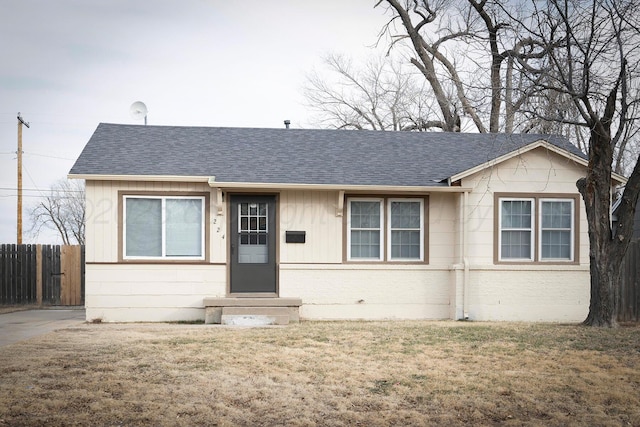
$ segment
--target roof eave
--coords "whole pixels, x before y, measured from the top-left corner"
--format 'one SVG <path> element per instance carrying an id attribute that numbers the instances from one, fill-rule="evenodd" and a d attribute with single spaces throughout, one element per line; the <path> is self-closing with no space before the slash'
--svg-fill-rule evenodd
<path id="1" fill-rule="evenodd" d="M 544 140 L 538 140 L 508 153 L 461 172 L 450 177 L 449 182 L 455 182 L 465 178 L 483 170 L 525 153 L 541 147 L 545 148 L 578 164 L 587 167 L 588 165 L 588 160 L 574 154 Z M 611 178 L 615 185 L 623 184 L 627 182 L 627 178 L 616 173 L 612 173 Z"/>
<path id="2" fill-rule="evenodd" d="M 268 190 L 315 190 L 336 191 L 359 192 L 385 192 L 394 193 L 399 192 L 422 193 L 432 193 L 436 192 L 453 193 L 469 192 L 473 189 L 470 187 L 430 186 L 412 186 L 390 185 L 365 185 L 343 184 L 313 184 L 291 183 L 265 183 L 243 182 L 219 182 L 213 179 L 208 182 L 212 188 L 229 189 L 245 189 Z"/>
<path id="3" fill-rule="evenodd" d="M 119 175 L 97 174 L 68 174 L 67 179 L 77 179 L 101 181 L 142 181 L 165 182 L 201 182 L 206 183 L 209 181 L 209 177 L 199 176 L 184 176 L 162 175 Z"/>
<path id="4" fill-rule="evenodd" d="M 78 179 L 100 181 L 141 181 L 164 182 L 199 182 L 208 183 L 211 188 L 228 189 L 277 190 L 314 190 L 360 192 L 381 192 L 396 193 L 400 192 L 411 193 L 432 193 L 436 192 L 449 193 L 456 193 L 469 192 L 473 189 L 457 186 L 414 186 L 392 185 L 365 185 L 343 184 L 315 184 L 293 183 L 267 183 L 245 182 L 220 182 L 215 180 L 215 176 L 210 177 L 196 176 L 119 175 L 94 174 L 67 174 L 68 179 Z"/>

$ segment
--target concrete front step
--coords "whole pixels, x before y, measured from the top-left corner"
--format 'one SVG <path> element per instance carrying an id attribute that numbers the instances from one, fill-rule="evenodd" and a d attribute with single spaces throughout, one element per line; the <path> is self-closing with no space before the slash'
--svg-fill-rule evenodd
<path id="1" fill-rule="evenodd" d="M 259 298 L 237 297 L 206 297 L 203 301 L 205 307 L 213 306 L 222 307 L 266 307 L 264 306 L 275 307 L 294 306 L 298 307 L 302 305 L 302 302 L 300 298 L 277 298 L 263 297 Z"/>
<path id="2" fill-rule="evenodd" d="M 210 324 L 245 325 L 285 325 L 289 323 L 295 323 L 299 322 L 299 307 L 301 304 L 301 300 L 297 298 L 204 298 L 205 312 L 205 323 Z"/>
<path id="3" fill-rule="evenodd" d="M 221 324 L 232 325 L 285 325 L 289 324 L 290 318 L 290 310 L 286 307 L 242 307 L 233 306 L 222 308 L 221 319 Z"/>
<path id="4" fill-rule="evenodd" d="M 256 315 L 275 316 L 280 315 L 289 317 L 289 311 L 287 307 L 224 307 L 222 311 L 222 315 Z"/>
<path id="5" fill-rule="evenodd" d="M 237 314 L 235 315 L 223 314 L 221 317 L 221 324 L 224 325 L 249 326 L 278 325 L 289 325 L 289 315 L 241 315 Z"/>

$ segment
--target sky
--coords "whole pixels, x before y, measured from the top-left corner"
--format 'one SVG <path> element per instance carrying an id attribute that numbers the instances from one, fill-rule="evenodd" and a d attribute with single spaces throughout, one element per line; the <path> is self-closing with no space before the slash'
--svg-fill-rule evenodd
<path id="1" fill-rule="evenodd" d="M 65 177 L 99 123 L 144 124 L 130 115 L 130 105 L 136 101 L 143 101 L 148 108 L 147 121 L 151 125 L 259 127 L 284 127 L 284 119 L 291 120 L 291 127 L 313 127 L 313 112 L 304 106 L 303 88 L 306 75 L 315 69 L 322 70 L 322 57 L 330 53 L 340 53 L 363 60 L 373 54 L 379 31 L 389 18 L 383 7 L 373 8 L 375 0 L 247 0 L 240 2 L 221 0 L 21 0 L 5 6 L 0 18 L 0 196 L 0 243 L 16 243 L 17 193 L 17 112 L 31 125 L 23 130 L 23 243 L 62 243 L 54 232 L 43 232 L 37 237 L 31 234 L 29 212 L 55 182 Z"/>

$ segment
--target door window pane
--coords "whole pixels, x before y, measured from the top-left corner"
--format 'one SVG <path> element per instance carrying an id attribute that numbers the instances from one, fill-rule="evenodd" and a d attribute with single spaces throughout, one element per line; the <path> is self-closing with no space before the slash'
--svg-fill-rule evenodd
<path id="1" fill-rule="evenodd" d="M 238 216 L 239 214 L 238 229 L 239 238 L 238 257 L 238 263 L 257 263 L 261 264 L 268 263 L 269 256 L 268 249 L 268 203 L 239 203 Z"/>

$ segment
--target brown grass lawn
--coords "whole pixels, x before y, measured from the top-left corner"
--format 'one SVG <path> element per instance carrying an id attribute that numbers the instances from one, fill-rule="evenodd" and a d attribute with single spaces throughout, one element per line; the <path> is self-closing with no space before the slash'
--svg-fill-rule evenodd
<path id="1" fill-rule="evenodd" d="M 132 425 L 284 425 L 288 426 L 419 425 L 640 425 L 640 327 L 624 327 L 610 331 L 571 325 L 504 323 L 417 322 L 305 322 L 284 327 L 237 328 L 208 325 L 156 324 L 88 324 L 0 348 L 0 425 L 88 425 L 109 426 Z"/>

